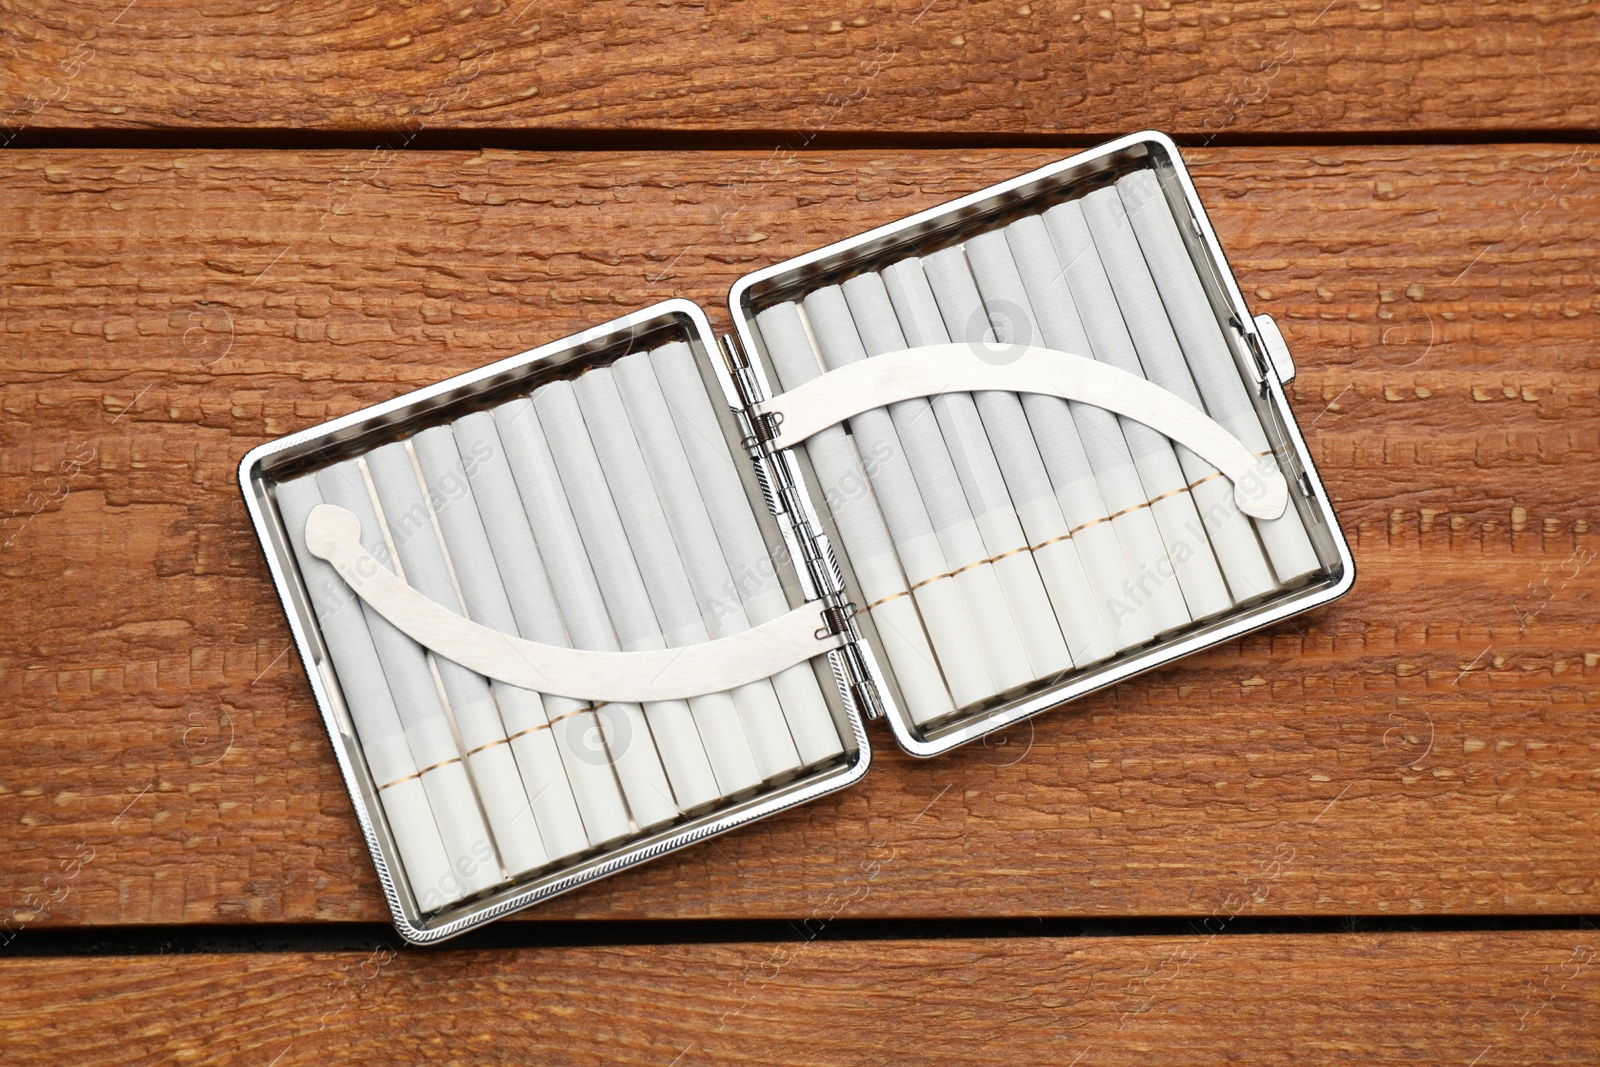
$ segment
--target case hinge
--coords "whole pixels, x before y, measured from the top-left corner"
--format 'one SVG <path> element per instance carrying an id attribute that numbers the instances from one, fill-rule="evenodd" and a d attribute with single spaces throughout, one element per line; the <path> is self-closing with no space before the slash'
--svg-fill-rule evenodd
<path id="1" fill-rule="evenodd" d="M 827 599 L 822 612 L 823 625 L 815 634 L 819 640 L 831 635 L 844 636 L 845 642 L 838 650 L 844 673 L 844 680 L 854 702 L 866 720 L 875 720 L 884 717 L 884 712 L 869 670 L 860 650 L 861 636 L 853 622 L 857 607 L 840 595 Z"/>
<path id="2" fill-rule="evenodd" d="M 740 398 L 741 408 L 739 412 L 741 427 L 747 431 L 742 442 L 746 449 L 764 454 L 772 452 L 771 443 L 776 436 L 780 420 L 757 412 L 755 407 L 768 398 L 767 393 L 747 355 L 731 335 L 722 335 L 720 340 L 725 362 L 730 369 Z"/>
<path id="3" fill-rule="evenodd" d="M 753 365 L 733 335 L 724 334 L 719 339 L 725 363 L 733 374 L 735 386 L 739 393 L 744 412 L 747 416 L 752 407 L 766 398 L 766 392 L 755 372 Z"/>
<path id="4" fill-rule="evenodd" d="M 872 676 L 861 650 L 862 636 L 853 621 L 856 608 L 848 599 L 844 580 L 830 549 L 802 496 L 794 457 L 789 452 L 771 448 L 780 417 L 756 412 L 755 407 L 769 398 L 768 392 L 746 353 L 731 334 L 719 337 L 726 365 L 730 368 L 742 407 L 735 414 L 745 435 L 743 443 L 754 463 L 759 481 L 775 516 L 787 523 L 799 549 L 808 577 L 821 596 L 823 626 L 817 631 L 847 636 L 834 662 L 842 667 L 846 686 L 864 719 L 880 719 L 884 713 Z"/>

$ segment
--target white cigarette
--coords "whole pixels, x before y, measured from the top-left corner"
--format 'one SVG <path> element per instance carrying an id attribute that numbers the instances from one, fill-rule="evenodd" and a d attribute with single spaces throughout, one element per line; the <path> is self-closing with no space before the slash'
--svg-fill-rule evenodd
<path id="1" fill-rule="evenodd" d="M 488 412 L 474 412 L 451 424 L 460 454 L 466 458 L 465 470 L 493 556 L 490 573 L 500 580 L 516 625 L 506 631 L 547 645 L 570 647 L 569 639 L 493 418 Z M 631 833 L 626 806 L 603 746 L 594 740 L 598 725 L 588 705 L 575 698 L 544 693 L 542 704 L 550 725 L 547 730 L 532 725 L 524 738 L 535 739 L 547 733 L 555 746 L 573 792 L 590 844 L 601 847 Z M 513 729 L 512 742 L 515 747 L 524 740 Z M 420 452 L 426 432 L 417 438 Z"/>
<path id="2" fill-rule="evenodd" d="M 969 503 L 1003 580 L 1007 570 L 1032 569 L 1063 634 L 1074 665 L 1080 668 L 1113 655 L 1116 650 L 1068 526 L 1058 504 L 1015 394 L 995 393 L 1000 408 L 994 429 L 987 427 L 971 393 L 943 393 L 930 402 Z M 912 258 L 890 265 L 881 275 L 907 344 L 913 347 L 948 343 L 951 339 L 919 259 Z M 1009 461 L 1004 470 L 996 449 L 1004 450 Z M 990 435 L 998 430 L 1007 440 L 994 442 Z M 1119 567 L 1123 557 L 1112 539 Z M 1045 627 L 1023 627 L 1025 633 Z"/>
<path id="3" fill-rule="evenodd" d="M 720 547 L 732 597 L 736 597 L 748 622 L 760 624 L 785 615 L 791 608 L 722 429 L 689 345 L 676 341 L 651 353 L 648 361 L 633 360 L 651 372 L 624 370 L 629 358 L 616 363 L 626 401 L 634 390 L 660 397 L 670 415 L 680 447 L 693 476 Z M 799 664 L 775 675 L 772 680 L 801 763 L 808 767 L 831 760 L 843 751 L 839 733 L 811 664 Z M 643 425 L 642 432 L 654 439 L 659 433 L 650 425 Z M 721 620 L 725 611 L 719 603 L 717 627 L 731 625 Z"/>
<path id="4" fill-rule="evenodd" d="M 1113 188 L 1105 188 L 1047 211 L 1044 219 L 1068 272 L 1068 283 L 1084 319 L 1097 359 L 1142 375 L 1203 411 L 1200 399 L 1141 254 Z M 1221 478 L 1217 469 L 1187 448 L 1168 441 L 1189 491 L 1188 505 L 1198 513 L 1184 523 L 1188 542 L 1208 542 L 1225 581 L 1228 604 L 1258 599 L 1277 587 L 1248 519 L 1234 504 L 1232 485 Z"/>
<path id="5" fill-rule="evenodd" d="M 461 897 L 459 888 L 449 896 L 434 887 L 452 885 L 451 866 L 393 698 L 358 600 L 330 564 L 307 551 L 304 533 L 307 516 L 323 501 L 313 476 L 278 484 L 274 493 L 332 665 L 332 676 L 324 678 L 336 685 L 351 715 L 362 752 L 377 789 L 377 795 L 398 850 L 403 876 L 424 911 L 432 911 Z M 423 903 L 423 894 L 431 888 L 437 899 Z"/>
<path id="6" fill-rule="evenodd" d="M 1257 454 L 1264 469 L 1277 470 L 1268 440 L 1188 250 L 1154 172 L 1141 169 L 1118 180 L 1118 191 L 1208 414 Z M 1321 566 L 1297 510 L 1292 505 L 1276 520 L 1253 520 L 1279 581 L 1289 585 L 1318 570 Z"/>
<path id="7" fill-rule="evenodd" d="M 450 862 L 449 881 L 423 889 L 422 898 L 433 896 L 445 902 L 478 893 L 503 880 L 501 865 L 445 711 L 442 692 L 423 649 L 362 603 L 362 612 L 407 736 L 408 742 Z M 395 568 L 364 478 L 356 459 L 320 470 L 315 477 L 324 502 L 350 510 L 360 521 L 362 546 L 387 567 Z"/>
<path id="8" fill-rule="evenodd" d="M 517 633 L 516 621 L 453 433 L 447 425 L 423 430 L 412 439 L 412 448 L 421 469 L 425 492 L 443 538 L 443 549 L 455 579 L 466 615 L 509 638 Z M 551 861 L 562 860 L 587 850 L 590 846 L 572 788 L 555 741 L 550 732 L 547 711 L 539 694 L 494 680 L 490 685 L 542 840 Z"/>
<path id="9" fill-rule="evenodd" d="M 666 520 L 709 635 L 719 638 L 748 630 L 751 625 L 735 588 L 705 500 L 700 491 L 652 367 L 658 353 L 639 353 L 619 360 L 609 368 L 651 477 L 652 487 Z M 762 777 L 768 780 L 794 772 L 802 763 L 785 718 L 780 699 L 769 679 L 733 689 L 731 693 Z"/>
<path id="10" fill-rule="evenodd" d="M 618 642 L 622 651 L 656 650 L 668 647 L 617 511 L 570 381 L 557 381 L 533 393 L 534 409 L 551 453 Z M 647 703 L 644 711 L 680 810 L 699 811 L 723 797 L 691 705 L 682 699 Z M 729 709 L 729 716 L 736 723 L 736 714 Z"/>
<path id="11" fill-rule="evenodd" d="M 948 558 L 955 561 L 959 582 L 992 664 L 996 680 L 1021 671 L 1033 680 L 1073 669 L 1072 658 L 1019 524 L 995 467 L 997 498 L 982 502 L 967 450 L 962 450 L 959 466 L 934 405 L 923 397 L 892 404 L 887 408 Z M 858 348 L 870 357 L 909 348 L 883 279 L 874 272 L 847 279 L 841 288 L 854 334 L 841 327 L 843 345 L 838 349 L 852 361 Z M 989 503 L 980 522 L 969 496 L 978 495 L 981 503 Z M 834 303 L 831 295 L 839 290 L 825 289 L 815 294 L 819 301 Z"/>
<path id="12" fill-rule="evenodd" d="M 836 425 L 811 436 L 803 449 L 817 476 L 824 499 L 819 502 L 833 518 L 847 558 L 866 602 L 864 606 L 879 634 L 909 716 L 919 726 L 949 713 L 964 700 L 951 694 L 957 690 L 969 700 L 978 699 L 992 687 L 964 614 L 938 616 L 947 626 L 925 628 L 917 596 L 910 591 L 883 516 L 873 498 L 870 484 L 844 428 Z M 797 305 L 785 302 L 759 312 L 757 318 L 762 340 L 781 384 L 792 387 L 818 376 L 820 367 Z M 948 672 L 942 669 L 947 660 L 952 666 Z"/>
<path id="13" fill-rule="evenodd" d="M 1147 612 L 1151 629 L 1159 634 L 1183 627 L 1192 621 L 1161 531 L 1149 504 L 1155 493 L 1147 491 L 1116 416 L 1103 408 L 1028 393 L 1022 400 L 1059 498 L 1065 485 L 1077 487 L 1071 495 L 1078 496 L 1085 481 L 1094 480 L 1129 561 L 1131 577 L 1118 598 L 1108 603 L 1108 612 L 1115 620 L 1130 611 Z M 1022 219 L 1002 231 L 990 231 L 967 241 L 966 252 L 983 298 L 1002 340 L 1011 343 L 1039 341 L 1048 347 L 1092 358 L 1091 350 L 1043 223 L 1035 217 Z M 1059 442 L 1069 442 L 1076 435 L 1082 450 L 1062 450 Z"/>
<path id="14" fill-rule="evenodd" d="M 610 508 L 594 508 L 607 514 L 602 530 L 608 541 L 616 531 L 623 535 L 621 553 L 630 549 L 648 599 L 643 607 L 653 613 L 661 648 L 683 647 L 710 641 L 710 635 L 692 588 L 648 464 L 633 433 L 610 368 L 596 368 L 571 384 L 592 449 L 603 475 L 594 495 L 608 486 Z M 726 691 L 691 697 L 688 701 L 721 796 L 734 796 L 756 787 L 764 778 L 748 738 L 734 696 Z M 558 397 L 546 403 L 547 408 L 561 409 Z M 782 769 L 791 770 L 798 761 L 794 756 Z M 772 710 L 782 719 L 774 697 Z M 613 514 L 621 526 L 610 525 Z"/>
<path id="15" fill-rule="evenodd" d="M 487 679 L 450 660 L 430 653 L 430 659 L 442 684 L 472 778 L 504 865 L 513 876 L 543 866 L 550 858 L 535 823 L 514 755 L 506 745 L 507 735 Z M 380 518 L 407 582 L 431 600 L 454 611 L 464 610 L 457 586 L 439 542 L 431 512 L 405 442 L 396 442 L 371 451 L 364 458 L 376 492 Z"/>
<path id="16" fill-rule="evenodd" d="M 511 401 L 491 412 L 567 632 L 573 647 L 597 651 L 620 651 L 619 643 L 557 469 L 532 403 L 525 398 Z M 649 831 L 676 820 L 679 812 L 645 714 L 637 704 L 604 703 L 594 709 L 606 751 L 614 767 L 633 820 L 640 830 Z M 663 731 L 672 724 L 663 719 Z"/>

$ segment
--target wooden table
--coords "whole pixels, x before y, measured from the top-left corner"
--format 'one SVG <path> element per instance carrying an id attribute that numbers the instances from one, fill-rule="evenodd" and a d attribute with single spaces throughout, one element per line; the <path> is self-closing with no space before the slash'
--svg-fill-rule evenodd
<path id="1" fill-rule="evenodd" d="M 121 0 L 108 6 L 9 4 L 0 13 L 0 247 L 4 262 L 0 443 L 0 708 L 0 1059 L 7 1063 L 621 1062 L 660 1065 L 726 1062 L 1596 1062 L 1600 1048 L 1600 744 L 1600 504 L 1600 161 L 1600 16 L 1582 4 L 1311 2 L 875 4 L 804 12 L 779 5 L 413 3 L 381 6 Z M 726 325 L 725 292 L 738 275 L 1006 177 L 1117 133 L 1149 127 L 1177 135 L 1249 302 L 1280 322 L 1300 368 L 1291 398 L 1358 559 L 1359 583 L 1342 602 L 1051 714 L 944 759 L 913 762 L 875 728 L 876 768 L 859 787 L 567 897 L 439 951 L 400 950 L 236 488 L 236 462 L 251 446 L 673 295 L 695 299 Z"/>

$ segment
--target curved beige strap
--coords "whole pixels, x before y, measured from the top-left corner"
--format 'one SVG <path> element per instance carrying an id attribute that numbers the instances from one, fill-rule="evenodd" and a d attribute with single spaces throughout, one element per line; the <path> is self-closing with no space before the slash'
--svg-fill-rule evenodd
<path id="1" fill-rule="evenodd" d="M 862 412 L 904 400 L 941 394 L 988 391 L 1038 393 L 1099 406 L 1140 422 L 1190 449 L 1222 472 L 1234 485 L 1234 499 L 1243 513 L 1263 519 L 1278 518 L 1288 505 L 1288 484 L 1279 470 L 1262 463 L 1238 440 L 1191 403 L 1145 379 L 1100 362 L 1061 351 L 1029 346 L 997 348 L 974 344 L 954 343 L 919 347 L 871 357 L 830 371 L 756 406 L 754 412 L 778 417 L 769 448 L 790 448 L 819 431 Z"/>
<path id="2" fill-rule="evenodd" d="M 360 520 L 351 511 L 324 503 L 311 510 L 304 533 L 310 552 L 328 561 L 366 604 L 417 643 L 478 673 L 524 689 L 587 701 L 636 703 L 683 698 L 724 691 L 768 677 L 843 645 L 843 636 L 822 632 L 821 607 L 810 603 L 750 630 L 700 644 L 658 651 L 618 652 L 584 651 L 536 643 L 483 626 L 430 600 L 381 564 L 360 543 Z"/>

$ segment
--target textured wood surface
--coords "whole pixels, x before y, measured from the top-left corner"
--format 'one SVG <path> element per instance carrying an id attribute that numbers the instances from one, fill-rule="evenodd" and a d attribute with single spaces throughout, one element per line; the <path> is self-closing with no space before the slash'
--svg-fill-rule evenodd
<path id="1" fill-rule="evenodd" d="M 767 0 L 752 4 L 439 2 L 381 5 L 266 3 L 197 4 L 191 0 L 50 4 L 24 0 L 0 8 L 0 141 L 26 129 L 257 129 L 373 131 L 398 148 L 427 131 L 598 130 L 756 132 L 798 148 L 828 134 L 1099 135 L 1152 126 L 1203 140 L 1225 134 L 1433 133 L 1450 130 L 1585 129 L 1600 121 L 1591 73 L 1600 20 L 1589 5 L 1546 0 L 1531 3 L 1399 4 L 1373 0 L 1292 0 L 1270 5 L 1237 2 L 1055 3 L 1014 0 L 974 4 L 927 0 L 805 10 Z"/>
<path id="2" fill-rule="evenodd" d="M 1197 181 L 1253 309 L 1276 314 L 1300 367 L 1293 402 L 1358 556 L 1357 589 L 1335 606 L 1156 673 L 944 759 L 911 762 L 878 730 L 879 765 L 858 788 L 560 900 L 536 916 L 1068 915 L 1595 911 L 1599 662 L 1593 619 L 1600 578 L 1600 363 L 1594 349 L 1600 196 L 1592 153 L 1566 146 L 1203 150 L 1190 153 Z M 675 294 L 697 299 L 723 324 L 726 287 L 741 273 L 1049 161 L 1055 152 L 989 151 L 810 154 L 774 168 L 763 153 L 625 154 L 69 151 L 1 155 L 0 516 L 6 620 L 1 630 L 0 895 L 13 925 L 385 918 L 368 861 L 235 486 L 235 463 L 250 446 Z"/>
<path id="3" fill-rule="evenodd" d="M 347 954 L 11 960 L 0 964 L 10 1012 L 0 1018 L 7 1064 L 315 1064 L 346 1062 L 691 1065 L 725 1063 L 881 1064 L 961 1063 L 1148 1064 L 1155 1050 L 1163 1063 L 1278 1063 L 1588 1064 L 1600 1035 L 1600 939 L 1590 930 L 1570 933 L 1047 939 L 858 943 L 805 942 L 396 954 L 385 948 Z"/>

